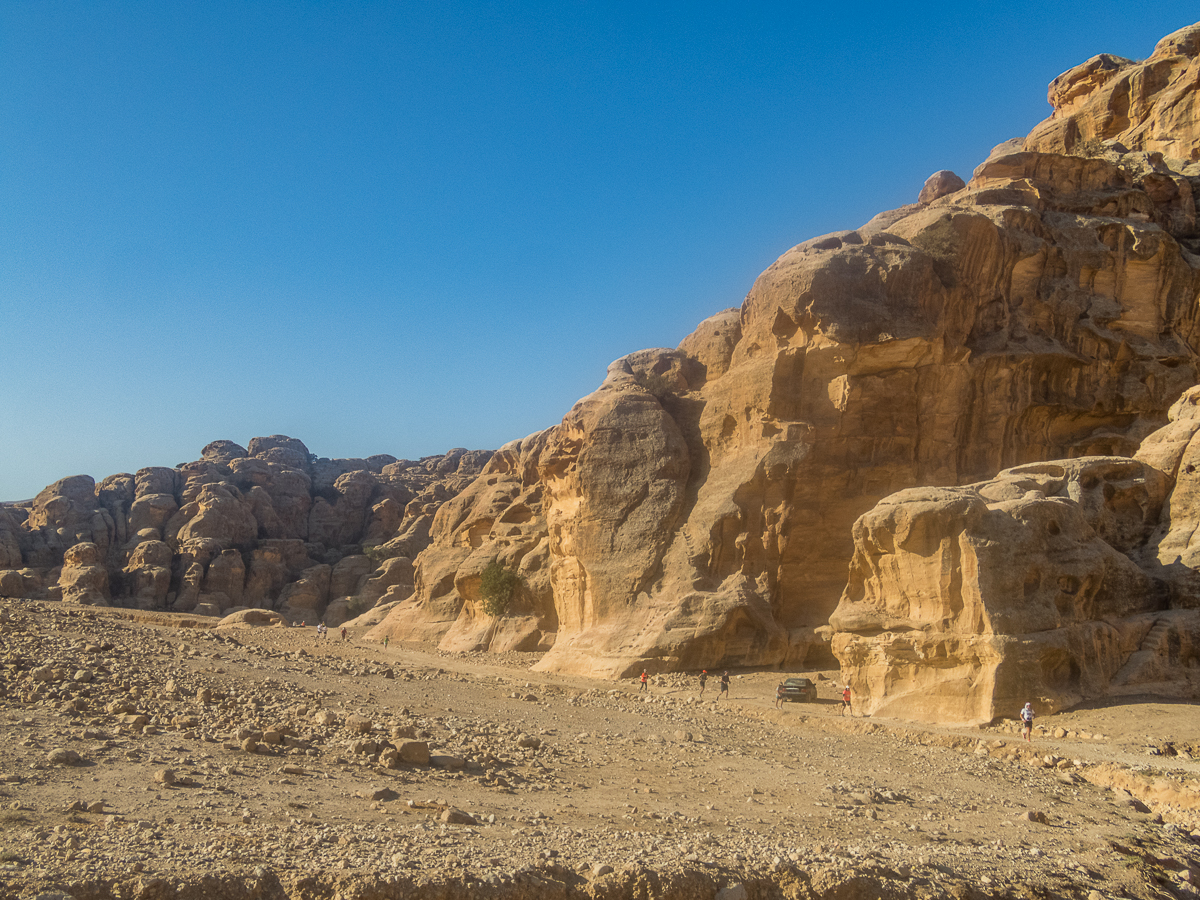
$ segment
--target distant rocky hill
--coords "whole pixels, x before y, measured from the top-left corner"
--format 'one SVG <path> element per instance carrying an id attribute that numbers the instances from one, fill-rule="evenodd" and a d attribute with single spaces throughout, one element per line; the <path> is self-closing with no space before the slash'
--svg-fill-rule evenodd
<path id="1" fill-rule="evenodd" d="M 966 182 L 948 171 L 932 175 L 912 205 L 880 214 L 860 228 L 814 238 L 789 250 L 759 277 L 742 305 L 707 319 L 675 349 L 644 350 L 613 362 L 601 387 L 577 403 L 558 426 L 500 448 L 477 480 L 440 510 L 416 570 L 414 596 L 393 609 L 374 634 L 438 640 L 447 649 L 547 648 L 543 669 L 612 676 L 695 667 L 797 663 L 822 651 L 856 551 L 855 521 L 897 490 L 982 483 L 1001 470 L 1047 460 L 1134 455 L 1145 437 L 1166 424 L 1168 409 L 1197 380 L 1200 253 L 1195 197 L 1200 181 L 1199 24 L 1165 38 L 1144 63 L 1102 55 L 1054 80 L 1049 91 L 1055 113 L 1028 136 L 999 145 Z M 480 609 L 480 574 L 493 559 L 522 575 L 523 587 L 508 615 L 496 620 Z M 1174 475 L 1140 470 L 1151 496 L 1138 515 L 1122 517 L 1120 556 L 1146 540 Z M 848 639 L 833 642 L 845 667 L 863 666 L 857 685 L 884 694 L 894 660 L 844 656 Z M 956 528 L 943 512 L 921 520 L 920 558 Z M 936 585 L 964 576 L 948 564 L 916 574 Z M 1127 468 L 1084 465 L 1072 476 L 1089 480 Z M 1107 615 L 1104 603 L 1079 606 L 1076 617 Z M 941 607 L 928 611 L 938 622 L 910 620 L 907 629 L 940 626 Z M 1002 480 L 1024 483 L 1033 477 L 1019 470 Z M 891 553 L 886 543 L 861 553 Z"/>
<path id="2" fill-rule="evenodd" d="M 31 502 L 0 507 L 0 596 L 57 598 L 90 604 L 162 608 L 216 616 L 244 606 L 278 609 L 299 620 L 338 622 L 374 604 L 390 590 L 403 598 L 412 592 L 412 561 L 427 545 L 434 512 L 478 475 L 492 453 L 459 449 L 413 462 L 382 454 L 365 459 L 317 459 L 300 440 L 278 435 L 251 439 L 248 449 L 225 439 L 205 446 L 199 460 L 173 468 L 153 467 L 107 477 L 98 484 L 89 476 L 72 476 L 47 487 Z"/>

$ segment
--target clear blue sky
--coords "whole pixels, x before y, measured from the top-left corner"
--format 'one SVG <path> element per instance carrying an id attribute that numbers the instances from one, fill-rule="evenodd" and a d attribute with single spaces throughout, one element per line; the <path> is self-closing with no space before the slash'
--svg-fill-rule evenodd
<path id="1" fill-rule="evenodd" d="M 501 2 L 8 2 L 0 13 L 0 499 L 24 499 L 63 475 L 111 473 L 192 460 L 209 440 L 289 433 L 321 456 L 428 455 L 456 446 L 488 449 L 558 422 L 573 402 L 599 385 L 609 361 L 644 347 L 675 346 L 702 318 L 741 301 L 758 273 L 787 248 L 814 235 L 861 224 L 876 212 L 913 201 L 928 174 L 949 167 L 966 178 L 994 144 L 1022 134 L 1047 115 L 1046 84 L 1058 73 L 1102 51 L 1143 59 L 1162 35 L 1200 19 L 1195 3 L 1056 2 L 987 4 L 864 4 Z"/>

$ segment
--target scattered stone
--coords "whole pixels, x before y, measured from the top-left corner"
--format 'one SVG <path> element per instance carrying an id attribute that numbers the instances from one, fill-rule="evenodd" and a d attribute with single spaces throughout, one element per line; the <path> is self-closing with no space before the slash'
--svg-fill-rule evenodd
<path id="1" fill-rule="evenodd" d="M 478 824 L 477 820 L 472 816 L 464 811 L 452 807 L 444 810 L 439 817 L 440 821 L 446 824 L 474 826 Z"/>
<path id="2" fill-rule="evenodd" d="M 60 748 L 55 748 L 48 753 L 46 759 L 49 764 L 59 766 L 75 767 L 83 765 L 86 761 L 75 751 L 70 749 Z"/>
<path id="3" fill-rule="evenodd" d="M 405 741 L 400 744 L 397 750 L 401 761 L 411 765 L 430 765 L 430 755 L 428 743 L 423 741 Z"/>

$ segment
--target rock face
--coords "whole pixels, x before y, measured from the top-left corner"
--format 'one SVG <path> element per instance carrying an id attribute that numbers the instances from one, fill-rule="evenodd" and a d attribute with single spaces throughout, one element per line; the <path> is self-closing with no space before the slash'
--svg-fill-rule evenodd
<path id="1" fill-rule="evenodd" d="M 383 455 L 362 459 L 314 458 L 301 441 L 279 435 L 252 439 L 248 449 L 230 441 L 216 441 L 203 448 L 200 459 L 173 469 L 157 467 L 111 476 L 98 484 L 87 475 L 63 479 L 44 489 L 29 505 L 0 505 L 0 596 L 60 598 L 81 603 L 171 609 L 217 616 L 244 607 L 281 610 L 289 617 L 314 623 L 324 617 L 332 601 L 339 601 L 342 621 L 347 608 L 367 609 L 390 591 L 408 596 L 413 584 L 411 558 L 428 544 L 430 523 L 437 509 L 471 482 L 491 456 L 489 452 L 459 450 L 413 462 Z"/>
<path id="2" fill-rule="evenodd" d="M 1182 160 L 1200 159 L 1200 94 L 1195 90 L 1200 71 L 1200 22 L 1162 38 L 1149 58 L 1140 63 L 1107 54 L 1099 55 L 1055 78 L 1049 85 L 1048 99 L 1055 113 L 1030 133 L 1024 148 L 1038 152 L 1069 153 L 1089 145 L 1111 142 L 1125 149 L 1145 151 Z"/>
<path id="3" fill-rule="evenodd" d="M 1163 42 L 1146 64 L 1112 62 L 1120 76 L 1071 77 L 1053 117 L 1026 139 L 1000 145 L 965 185 L 950 172 L 935 173 L 912 205 L 878 215 L 862 228 L 811 239 L 791 249 L 758 278 L 741 307 L 709 318 L 675 350 L 646 350 L 617 360 L 598 390 L 578 403 L 557 427 L 503 447 L 473 486 L 437 512 L 430 547 L 417 559 L 416 593 L 378 626 L 376 634 L 441 640 L 443 648 L 499 648 L 518 638 L 551 646 L 542 668 L 611 676 L 704 666 L 775 664 L 803 659 L 844 592 L 855 520 L 889 494 L 914 487 L 970 485 L 1011 466 L 1089 455 L 1128 455 L 1165 420 L 1170 403 L 1195 382 L 1200 263 L 1192 193 L 1199 143 L 1184 112 L 1196 106 L 1197 41 L 1191 28 Z M 1091 157 L 1062 137 L 1064 117 L 1105 102 L 1118 77 L 1140 90 L 1119 130 L 1135 149 L 1111 146 Z M 494 558 L 525 576 L 516 630 L 480 613 L 477 600 L 478 573 Z"/>
<path id="4" fill-rule="evenodd" d="M 926 720 L 981 722 L 1012 714 L 1027 700 L 1049 713 L 1094 697 L 1149 692 L 1186 697 L 1200 696 L 1200 604 L 1193 539 L 1198 518 L 1195 456 L 1200 450 L 1200 387 L 1193 387 L 1170 408 L 1170 424 L 1147 437 L 1135 458 L 1089 457 L 1016 467 L 985 483 L 959 488 L 919 488 L 893 494 L 859 519 L 854 526 L 855 549 L 848 586 L 831 620 L 833 649 L 862 711 Z"/>
<path id="5" fill-rule="evenodd" d="M 854 524 L 855 549 L 847 589 L 831 620 L 834 652 L 862 712 L 936 721 L 981 722 L 1014 714 L 1028 700 L 1047 713 L 1074 705 L 1087 698 L 1146 688 L 1128 682 L 1125 666 L 1169 607 L 1169 590 L 1134 562 L 1157 528 L 1172 482 L 1168 475 L 1137 460 L 1114 457 L 1086 457 L 1011 468 L 985 483 L 965 487 L 909 489 L 890 496 Z M 1176 687 L 1189 691 L 1189 653 L 1185 652 Z M 1200 632 L 1200 617 L 1183 628 Z"/>

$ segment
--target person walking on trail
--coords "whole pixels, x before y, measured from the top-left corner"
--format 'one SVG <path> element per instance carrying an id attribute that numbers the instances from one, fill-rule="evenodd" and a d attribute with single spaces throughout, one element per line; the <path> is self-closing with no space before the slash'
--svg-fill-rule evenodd
<path id="1" fill-rule="evenodd" d="M 726 670 L 720 677 L 718 699 L 719 701 L 723 695 L 728 701 L 729 693 L 729 674 Z"/>
<path id="2" fill-rule="evenodd" d="M 342 626 L 340 634 L 343 641 L 347 640 L 347 630 L 345 626 Z"/>
<path id="3" fill-rule="evenodd" d="M 1030 703 L 1028 701 L 1020 711 L 1020 717 L 1022 724 L 1022 733 L 1027 742 L 1031 742 L 1031 738 L 1032 726 L 1034 718 L 1034 712 Z"/>
<path id="4" fill-rule="evenodd" d="M 640 680 L 640 684 L 639 693 L 648 690 L 648 683 L 647 681 L 648 677 L 647 672 L 644 668 L 641 673 Z"/>
<path id="5" fill-rule="evenodd" d="M 702 670 L 699 676 L 700 697 L 702 698 L 705 692 L 706 683 L 708 676 L 707 670 Z"/>
<path id="6" fill-rule="evenodd" d="M 385 635 L 383 639 L 383 646 L 385 650 L 387 649 L 389 641 L 389 636 Z"/>
<path id="7" fill-rule="evenodd" d="M 842 710 L 842 715 L 844 716 L 848 714 L 852 715 L 851 702 L 851 691 L 850 687 L 847 683 L 844 687 L 842 694 L 842 701 L 843 705 Z"/>
<path id="8" fill-rule="evenodd" d="M 782 706 L 784 698 L 784 685 L 780 683 L 777 687 L 775 706 L 777 708 L 782 709 Z"/>

